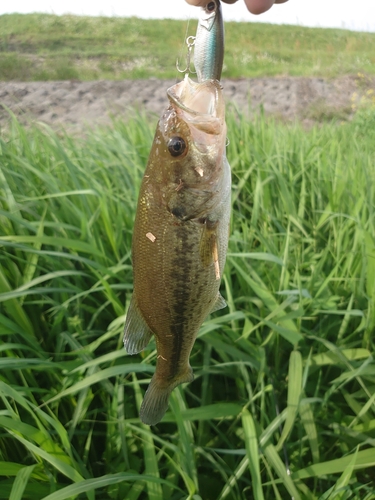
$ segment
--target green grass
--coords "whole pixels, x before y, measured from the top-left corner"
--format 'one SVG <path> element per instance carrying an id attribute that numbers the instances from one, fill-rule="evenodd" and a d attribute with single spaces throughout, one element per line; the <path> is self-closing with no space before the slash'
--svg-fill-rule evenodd
<path id="1" fill-rule="evenodd" d="M 167 415 L 155 429 L 139 423 L 138 408 L 155 366 L 156 355 L 154 342 L 140 355 L 129 357 L 122 347 L 122 328 L 132 289 L 130 248 L 136 197 L 156 125 L 142 116 L 88 133 L 86 139 L 57 135 L 46 128 L 24 128 L 15 122 L 1 138 L 0 151 L 0 499 L 179 500 L 312 499 L 375 499 L 375 364 L 373 359 L 375 323 L 375 114 L 360 110 L 352 122 L 341 125 L 330 123 L 306 131 L 298 125 L 288 126 L 260 117 L 251 123 L 233 109 L 228 118 L 229 138 L 228 155 L 233 171 L 233 211 L 229 252 L 221 291 L 230 306 L 204 322 L 191 357 L 196 381 L 174 391 Z"/>
<path id="2" fill-rule="evenodd" d="M 102 79 L 146 78 L 151 77 L 172 78 L 176 76 L 175 64 L 177 55 L 185 51 L 185 39 L 187 34 L 194 35 L 196 30 L 196 18 L 192 18 L 186 34 L 187 22 L 174 20 L 143 20 L 136 18 L 115 18 L 101 17 L 59 16 L 44 14 L 12 14 L 0 16 L 0 74 L 2 80 L 54 80 L 79 79 L 83 80 Z M 254 23 L 241 23 L 227 22 L 226 27 L 226 51 L 223 77 L 229 78 L 284 75 L 323 76 L 328 77 L 363 72 L 374 75 L 375 57 L 372 47 L 375 43 L 375 34 L 337 29 L 308 28 L 295 26 L 283 26 Z"/>

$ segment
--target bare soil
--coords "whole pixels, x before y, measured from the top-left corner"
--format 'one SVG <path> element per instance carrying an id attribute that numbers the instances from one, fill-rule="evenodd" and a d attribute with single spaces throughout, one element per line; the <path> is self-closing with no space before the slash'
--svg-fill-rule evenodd
<path id="1" fill-rule="evenodd" d="M 63 127 L 72 130 L 82 131 L 87 127 L 110 123 L 111 116 L 127 118 L 134 113 L 134 108 L 159 115 L 167 104 L 166 89 L 174 84 L 174 80 L 147 79 L 149 80 L 95 81 L 0 82 L 0 126 L 4 127 L 9 120 L 9 109 L 24 123 L 43 122 L 55 128 Z M 367 92 L 375 89 L 375 77 L 346 76 L 334 79 L 294 77 L 260 78 L 222 81 L 227 103 L 232 103 L 240 110 L 251 114 L 263 109 L 265 113 L 288 121 L 297 119 L 307 123 L 333 118 L 350 119 L 353 109 Z"/>

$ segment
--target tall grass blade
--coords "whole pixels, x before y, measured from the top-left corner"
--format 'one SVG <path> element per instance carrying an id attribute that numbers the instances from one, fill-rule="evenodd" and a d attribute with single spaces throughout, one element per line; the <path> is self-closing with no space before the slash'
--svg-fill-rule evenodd
<path id="1" fill-rule="evenodd" d="M 257 438 L 255 426 L 252 416 L 247 410 L 244 410 L 242 414 L 242 424 L 245 436 L 245 442 L 249 468 L 252 480 L 252 492 L 254 500 L 264 500 L 260 470 L 258 448 Z"/>
<path id="2" fill-rule="evenodd" d="M 14 482 L 12 488 L 9 498 L 9 500 L 22 500 L 24 491 L 27 483 L 36 465 L 25 467 L 18 471 Z"/>

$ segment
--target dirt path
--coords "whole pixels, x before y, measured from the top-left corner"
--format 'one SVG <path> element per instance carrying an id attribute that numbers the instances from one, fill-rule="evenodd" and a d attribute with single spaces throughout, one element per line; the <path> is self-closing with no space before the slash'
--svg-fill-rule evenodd
<path id="1" fill-rule="evenodd" d="M 56 128 L 62 125 L 66 127 L 81 130 L 88 126 L 110 123 L 110 115 L 128 117 L 134 107 L 142 107 L 151 112 L 159 114 L 167 105 L 166 89 L 176 82 L 172 80 L 147 79 L 149 80 L 97 81 L 84 82 L 78 81 L 31 82 L 0 82 L 0 125 L 4 126 L 9 118 L 7 108 L 17 115 L 22 122 L 30 120 L 42 121 Z M 227 102 L 232 102 L 241 110 L 258 111 L 262 105 L 266 113 L 274 115 L 286 120 L 298 119 L 306 121 L 319 120 L 332 116 L 350 117 L 353 104 L 369 89 L 375 90 L 375 78 L 347 76 L 333 80 L 296 77 L 264 78 L 222 81 Z"/>

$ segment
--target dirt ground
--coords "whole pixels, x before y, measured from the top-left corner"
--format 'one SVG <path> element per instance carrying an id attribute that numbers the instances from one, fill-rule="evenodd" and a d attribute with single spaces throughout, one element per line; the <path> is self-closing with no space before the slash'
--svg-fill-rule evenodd
<path id="1" fill-rule="evenodd" d="M 19 82 L 0 82 L 0 126 L 4 127 L 9 119 L 9 109 L 23 122 L 37 121 L 46 123 L 54 128 L 62 127 L 73 130 L 81 131 L 88 127 L 109 123 L 112 116 L 121 116 L 125 119 L 132 115 L 132 110 L 143 108 L 147 111 L 159 115 L 167 104 L 166 89 L 174 84 L 174 80 L 147 79 L 147 80 L 99 81 L 83 82 L 79 81 Z M 375 92 L 375 78 L 356 76 L 346 76 L 335 79 L 292 77 L 222 80 L 227 103 L 232 103 L 241 110 L 251 114 L 263 108 L 266 114 L 274 115 L 287 121 L 297 119 L 307 123 L 332 118 L 349 119 L 353 111 L 352 105 L 357 103 L 366 92 Z"/>

